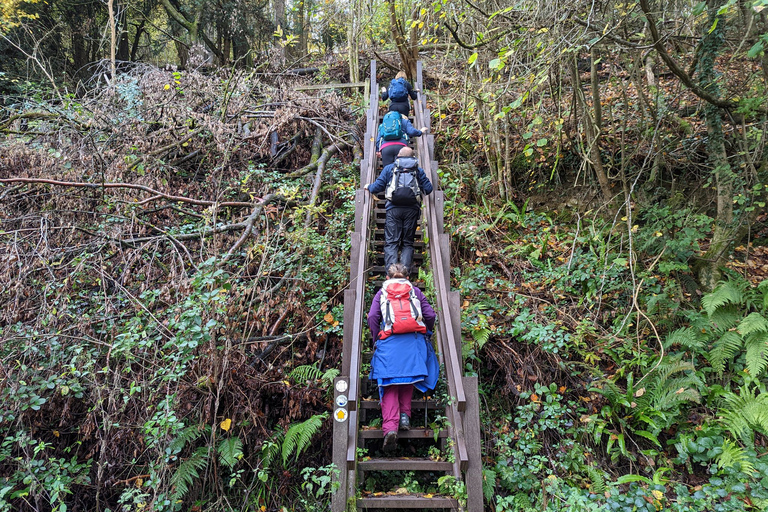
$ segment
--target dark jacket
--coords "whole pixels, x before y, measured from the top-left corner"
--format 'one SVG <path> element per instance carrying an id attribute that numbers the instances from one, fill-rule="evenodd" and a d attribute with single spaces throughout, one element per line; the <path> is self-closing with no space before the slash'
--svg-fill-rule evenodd
<path id="1" fill-rule="evenodd" d="M 385 166 L 378 178 L 368 187 L 369 192 L 373 194 L 377 194 L 386 190 L 387 185 L 392 178 L 393 170 L 397 162 L 397 160 L 393 163 Z M 419 167 L 418 170 L 417 177 L 421 191 L 424 195 L 428 195 L 434 190 L 430 180 L 425 173 L 423 169 Z M 388 200 L 386 204 L 386 209 L 395 208 Z"/>
<path id="2" fill-rule="evenodd" d="M 422 135 L 422 131 L 415 128 L 407 117 L 401 115 L 401 122 L 403 130 L 408 137 L 417 137 Z M 407 145 L 408 139 L 404 137 L 400 139 L 394 140 L 385 140 L 381 139 L 381 136 L 377 134 L 377 138 L 376 143 L 377 150 L 381 150 L 382 145 L 392 143 L 398 143 L 403 145 Z"/>

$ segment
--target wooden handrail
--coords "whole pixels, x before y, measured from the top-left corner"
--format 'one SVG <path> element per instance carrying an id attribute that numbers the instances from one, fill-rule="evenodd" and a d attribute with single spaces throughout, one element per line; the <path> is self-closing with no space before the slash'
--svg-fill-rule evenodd
<path id="1" fill-rule="evenodd" d="M 442 232 L 437 210 L 439 206 L 434 203 L 434 195 L 424 197 L 425 209 L 429 239 L 429 251 L 436 294 L 436 305 L 443 315 L 437 335 L 444 354 L 449 392 L 455 400 L 459 411 L 463 411 L 466 406 L 466 398 L 463 386 L 460 349 L 461 332 L 456 333 L 450 319 L 451 310 L 449 298 L 450 284 L 450 262 L 446 265 L 443 260 L 449 255 L 444 253 L 440 239 Z M 436 191 L 439 185 L 437 173 L 432 158 L 433 150 L 429 136 L 424 135 L 418 139 L 418 156 L 420 165 L 428 175 Z M 427 112 L 423 90 L 421 61 L 417 65 L 417 100 L 414 104 L 414 118 L 419 127 L 430 127 L 431 120 Z M 460 314 L 460 310 L 452 313 Z"/>

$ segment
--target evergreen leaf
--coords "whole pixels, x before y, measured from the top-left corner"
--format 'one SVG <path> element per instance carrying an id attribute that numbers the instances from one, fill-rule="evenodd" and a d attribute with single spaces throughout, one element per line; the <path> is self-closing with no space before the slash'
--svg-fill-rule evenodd
<path id="1" fill-rule="evenodd" d="M 186 495 L 190 487 L 196 480 L 200 478 L 198 471 L 207 465 L 208 457 L 208 449 L 203 447 L 197 449 L 188 459 L 181 463 L 171 478 L 171 483 L 175 488 L 175 497 L 180 498 Z"/>
<path id="2" fill-rule="evenodd" d="M 746 336 L 758 332 L 768 332 L 768 320 L 759 313 L 755 312 L 752 312 L 739 323 L 738 330 L 743 336 Z"/>
<path id="3" fill-rule="evenodd" d="M 219 454 L 219 461 L 224 465 L 231 469 L 232 469 L 243 456 L 242 446 L 243 447 L 242 441 L 237 437 L 230 437 L 220 442 L 217 447 L 217 450 Z"/>
<path id="4" fill-rule="evenodd" d="M 287 464 L 289 458 L 295 451 L 296 459 L 307 448 L 312 437 L 320 430 L 323 421 L 328 417 L 328 412 L 322 414 L 313 416 L 301 423 L 296 423 L 291 426 L 286 433 L 282 448 L 283 465 Z"/>
<path id="5" fill-rule="evenodd" d="M 707 314 L 711 317 L 718 308 L 726 304 L 738 304 L 742 302 L 743 298 L 743 293 L 737 286 L 730 282 L 723 282 L 714 289 L 711 293 L 705 294 L 702 298 L 702 304 Z"/>
<path id="6" fill-rule="evenodd" d="M 746 347 L 746 362 L 749 373 L 758 379 L 768 366 L 768 333 L 760 332 L 747 338 L 745 343 Z"/>
<path id="7" fill-rule="evenodd" d="M 712 367 L 718 374 L 722 374 L 724 370 L 726 361 L 731 359 L 740 351 L 742 344 L 742 338 L 736 331 L 727 331 L 715 342 L 708 355 L 708 359 Z"/>

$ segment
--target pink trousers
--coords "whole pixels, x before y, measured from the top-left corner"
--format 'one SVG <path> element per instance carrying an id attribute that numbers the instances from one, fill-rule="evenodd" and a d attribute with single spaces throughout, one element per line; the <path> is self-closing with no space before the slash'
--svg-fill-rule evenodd
<path id="1" fill-rule="evenodd" d="M 390 385 L 385 387 L 381 401 L 381 406 L 383 421 L 382 429 L 385 436 L 388 432 L 398 430 L 400 414 L 404 413 L 411 417 L 411 405 L 413 390 L 413 384 L 402 384 L 400 385 Z"/>

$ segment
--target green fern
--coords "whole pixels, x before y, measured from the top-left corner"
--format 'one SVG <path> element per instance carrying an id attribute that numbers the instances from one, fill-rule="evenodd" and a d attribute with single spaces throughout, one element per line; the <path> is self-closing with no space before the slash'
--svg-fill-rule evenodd
<path id="1" fill-rule="evenodd" d="M 761 376 L 768 366 L 768 333 L 764 332 L 760 332 L 750 336 L 745 340 L 746 352 L 746 358 L 747 368 L 750 374 L 756 377 Z"/>
<path id="2" fill-rule="evenodd" d="M 674 345 L 679 345 L 687 349 L 690 349 L 696 351 L 700 349 L 704 346 L 704 340 L 700 337 L 700 332 L 691 327 L 687 327 L 676 330 L 668 335 L 664 343 L 665 350 L 669 350 Z"/>
<path id="3" fill-rule="evenodd" d="M 314 364 L 312 365 L 302 365 L 295 368 L 290 372 L 289 377 L 295 380 L 298 385 L 303 385 L 312 380 L 316 380 L 320 378 L 321 372 L 319 368 Z"/>
<path id="4" fill-rule="evenodd" d="M 732 467 L 735 463 L 739 465 L 742 472 L 752 475 L 755 471 L 755 468 L 750 458 L 745 449 L 737 445 L 733 440 L 725 439 L 722 449 L 722 453 L 717 456 L 717 462 L 720 469 Z"/>
<path id="5" fill-rule="evenodd" d="M 196 480 L 200 478 L 198 471 L 205 467 L 208 461 L 208 448 L 202 447 L 196 450 L 188 459 L 181 463 L 171 478 L 171 483 L 175 488 L 175 495 L 178 499 L 184 497 L 188 492 L 190 487 Z"/>
<path id="6" fill-rule="evenodd" d="M 744 299 L 744 293 L 740 286 L 732 282 L 728 281 L 720 284 L 710 293 L 702 296 L 702 304 L 707 314 L 711 317 L 717 309 L 726 304 L 741 304 Z"/>
<path id="7" fill-rule="evenodd" d="M 708 359 L 711 366 L 718 374 L 722 374 L 725 368 L 725 364 L 741 351 L 742 339 L 736 331 L 727 331 L 715 342 L 708 355 Z"/>
<path id="8" fill-rule="evenodd" d="M 271 438 L 263 443 L 261 449 L 261 462 L 264 468 L 268 468 L 272 466 L 273 462 L 278 459 L 278 458 L 281 453 L 281 449 L 285 435 L 282 430 L 278 430 L 273 434 Z"/>
<path id="9" fill-rule="evenodd" d="M 591 466 L 586 466 L 586 470 L 589 477 L 591 483 L 590 492 L 599 495 L 603 494 L 606 489 L 605 480 L 603 473 L 598 469 L 590 465 Z"/>
<path id="10" fill-rule="evenodd" d="M 496 494 L 496 480 L 497 476 L 496 472 L 488 469 L 483 469 L 482 473 L 483 479 L 482 484 L 484 498 L 489 502 L 490 502 Z"/>
<path id="11" fill-rule="evenodd" d="M 315 415 L 303 422 L 294 424 L 286 432 L 282 447 L 282 454 L 283 464 L 286 465 L 291 455 L 295 453 L 296 458 L 308 447 L 311 439 L 320 429 L 324 420 L 328 418 L 328 412 L 319 415 Z"/>
<path id="12" fill-rule="evenodd" d="M 241 440 L 237 437 L 232 437 L 225 439 L 218 444 L 217 448 L 220 463 L 232 469 L 243 456 L 243 445 Z"/>
<path id="13" fill-rule="evenodd" d="M 482 347 L 486 344 L 489 339 L 491 332 L 491 330 L 487 328 L 476 328 L 478 329 L 473 329 L 471 333 L 478 346 L 478 350 L 482 349 Z"/>
<path id="14" fill-rule="evenodd" d="M 340 373 L 340 370 L 335 368 L 331 368 L 325 371 L 320 378 L 326 388 L 330 388 L 332 386 L 335 379 Z"/>
<path id="15" fill-rule="evenodd" d="M 725 406 L 721 409 L 720 414 L 725 427 L 746 445 L 752 445 L 754 441 L 754 431 L 756 431 L 768 436 L 768 393 L 757 394 L 755 390 L 746 386 L 741 388 L 739 394 L 728 392 L 723 397 Z"/>
<path id="16" fill-rule="evenodd" d="M 186 445 L 198 439 L 205 433 L 210 431 L 210 427 L 208 426 L 201 427 L 196 425 L 192 425 L 181 430 L 173 440 L 169 443 L 168 450 L 171 455 L 175 455 L 181 452 Z"/>

